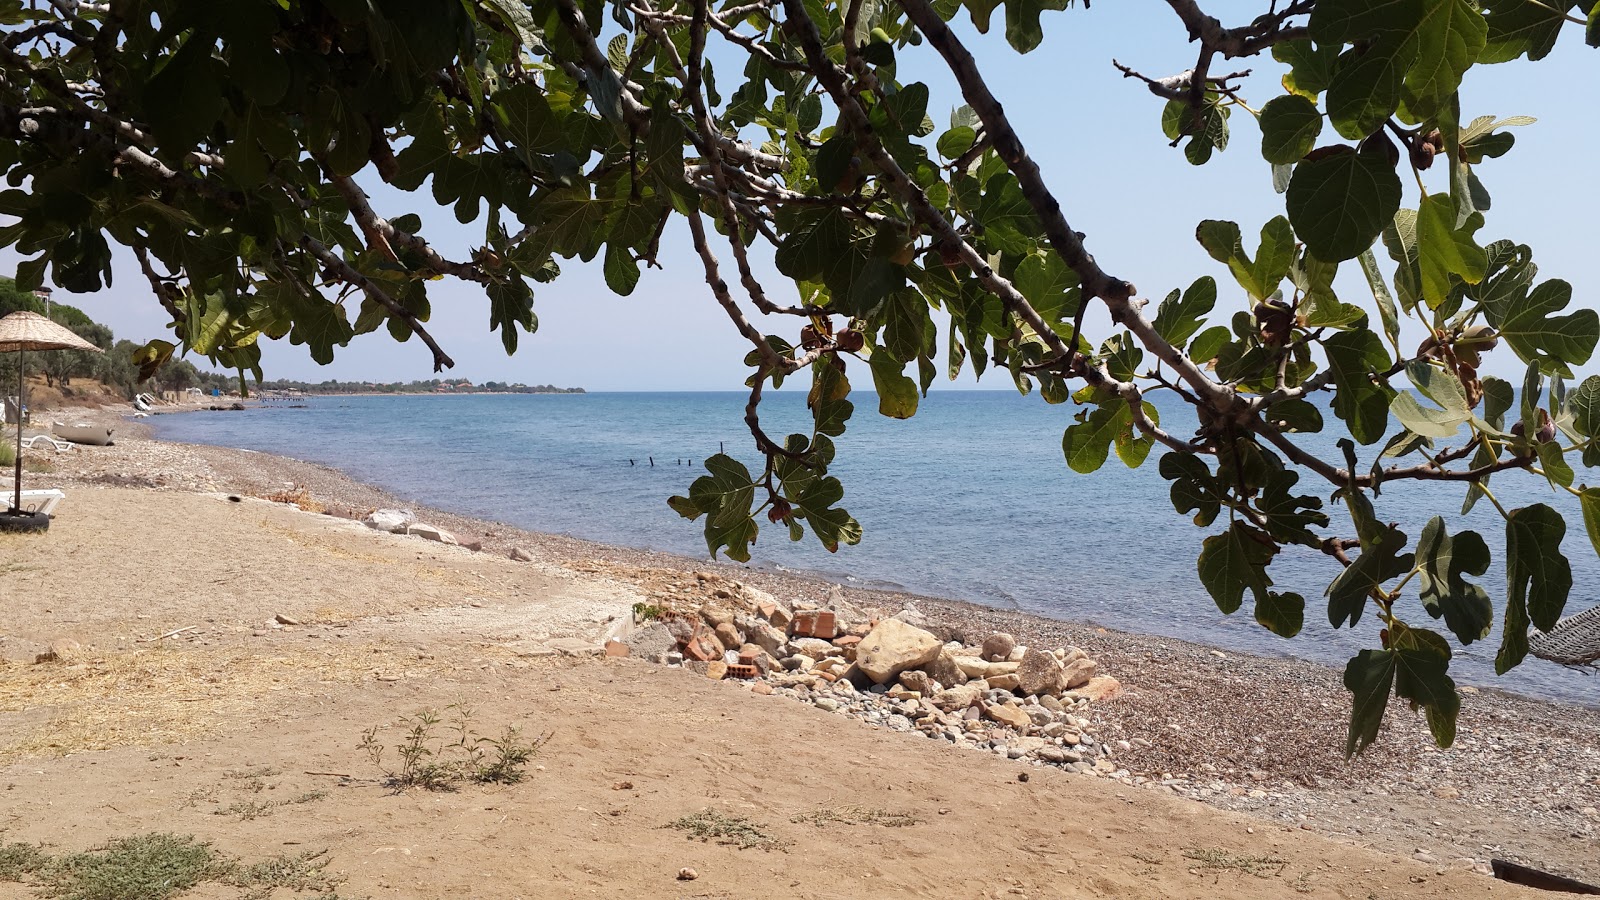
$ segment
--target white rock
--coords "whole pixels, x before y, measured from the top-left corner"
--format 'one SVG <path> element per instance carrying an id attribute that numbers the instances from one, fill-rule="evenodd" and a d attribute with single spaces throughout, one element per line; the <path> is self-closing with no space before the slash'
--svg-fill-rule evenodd
<path id="1" fill-rule="evenodd" d="M 406 533 L 429 540 L 450 545 L 458 544 L 456 538 L 449 532 L 434 526 L 422 523 L 416 523 L 407 526 Z"/>
<path id="2" fill-rule="evenodd" d="M 414 514 L 409 511 L 392 509 L 381 509 L 371 512 L 361 520 L 363 524 L 373 529 L 394 533 L 403 533 L 415 520 Z"/>

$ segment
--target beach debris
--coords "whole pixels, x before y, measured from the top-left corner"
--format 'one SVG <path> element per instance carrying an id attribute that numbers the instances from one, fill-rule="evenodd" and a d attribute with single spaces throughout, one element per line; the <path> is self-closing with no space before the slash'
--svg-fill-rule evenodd
<path id="1" fill-rule="evenodd" d="M 300 620 L 281 613 L 275 615 L 274 620 L 281 625 L 297 626 L 303 624 Z"/>
<path id="2" fill-rule="evenodd" d="M 696 880 L 699 876 L 695 869 L 688 867 L 682 867 L 678 872 L 676 878 L 681 881 L 689 881 Z"/>
<path id="3" fill-rule="evenodd" d="M 514 561 L 523 562 L 533 562 L 533 556 L 527 551 L 520 547 L 513 547 L 509 553 L 509 558 Z"/>
<path id="4" fill-rule="evenodd" d="M 630 655 L 630 648 L 628 644 L 615 640 L 607 640 L 603 646 L 604 654 L 607 657 L 625 657 Z"/>
<path id="5" fill-rule="evenodd" d="M 143 643 L 150 643 L 173 637 L 188 632 L 193 631 L 199 627 L 191 625 L 169 631 L 163 634 L 147 638 L 139 638 L 136 642 Z"/>

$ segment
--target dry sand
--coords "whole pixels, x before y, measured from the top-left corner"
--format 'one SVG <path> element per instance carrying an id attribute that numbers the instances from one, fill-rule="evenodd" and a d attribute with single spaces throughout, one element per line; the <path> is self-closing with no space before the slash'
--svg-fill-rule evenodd
<path id="1" fill-rule="evenodd" d="M 1427 750 L 1403 714 L 1378 753 L 1349 768 L 1324 751 L 1344 701 L 1324 670 L 1301 663 L 1218 656 L 1193 645 L 924 602 L 958 627 L 1005 627 L 1085 644 L 1131 691 L 1095 713 L 1104 732 L 1148 741 L 1127 755 L 1130 783 L 1075 776 L 878 729 L 800 704 L 630 660 L 532 658 L 528 651 L 562 635 L 594 640 L 634 602 L 681 589 L 684 573 L 705 563 L 551 537 L 444 515 L 429 517 L 495 550 L 526 544 L 539 560 L 531 564 L 366 530 L 350 522 L 264 502 L 187 492 L 201 487 L 264 493 L 296 481 L 332 503 L 375 506 L 392 500 L 330 471 L 282 459 L 139 440 L 136 430 L 118 446 L 68 455 L 51 478 L 74 487 L 47 537 L 0 538 L 0 843 L 42 843 L 61 853 L 152 830 L 193 834 L 245 859 L 324 848 L 342 897 L 1282 897 L 1536 897 L 1470 870 L 1492 849 L 1595 880 L 1596 723 L 1593 712 L 1486 694 L 1467 698 L 1464 736 L 1485 746 L 1450 755 Z M 481 732 L 553 733 L 521 785 L 393 792 L 357 744 L 372 725 L 391 748 L 400 738 L 397 716 L 466 701 Z M 751 819 L 771 840 L 751 850 L 694 841 L 668 823 L 707 810 Z M 825 584 L 732 570 L 794 598 Z M 914 818 L 905 827 L 794 820 L 850 814 Z M 83 646 L 78 657 L 35 665 L 32 658 L 63 636 Z M 1206 805 L 1183 798 L 1209 781 L 1222 786 Z M 0 882 L 0 898 L 33 896 L 28 886 Z M 1486 770 L 1499 766 L 1504 785 L 1483 795 Z M 1541 772 L 1535 783 L 1503 777 L 1523 769 Z M 237 896 L 208 884 L 189 896 Z M 1190 780 L 1160 779 L 1171 768 L 1193 773 Z M 697 881 L 676 881 L 681 866 L 697 869 Z"/>

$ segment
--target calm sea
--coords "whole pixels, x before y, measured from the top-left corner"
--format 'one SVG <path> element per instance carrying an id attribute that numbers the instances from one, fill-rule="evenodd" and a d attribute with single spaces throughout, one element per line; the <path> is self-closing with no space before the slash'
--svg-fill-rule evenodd
<path id="1" fill-rule="evenodd" d="M 1142 469 L 1129 471 L 1114 456 L 1098 474 L 1078 475 L 1066 467 L 1059 445 L 1074 409 L 1007 392 L 944 392 L 930 394 L 915 419 L 900 422 L 876 415 L 874 396 L 861 392 L 834 470 L 846 483 L 846 505 L 866 530 L 861 544 L 830 555 L 810 537 L 795 545 L 780 528 L 765 528 L 754 550 L 754 564 L 823 573 L 847 583 L 869 583 L 1260 653 L 1295 655 L 1335 664 L 1378 640 L 1370 612 L 1355 632 L 1330 630 L 1321 598 L 1335 565 L 1318 552 L 1288 547 L 1270 570 L 1279 588 L 1308 597 L 1307 628 L 1295 641 L 1280 639 L 1256 625 L 1246 607 L 1230 618 L 1219 613 L 1196 578 L 1195 559 L 1205 531 L 1173 512 L 1153 454 Z M 533 530 L 705 557 L 699 524 L 683 520 L 666 506 L 666 497 L 687 491 L 703 460 L 723 447 L 755 469 L 758 461 L 742 423 L 743 393 L 594 393 L 579 395 L 344 397 L 312 399 L 304 407 L 163 416 L 153 420 L 164 439 L 254 449 L 321 463 L 420 502 Z M 1503 679 L 1492 674 L 1495 637 L 1459 651 L 1455 669 L 1461 681 L 1559 699 L 1600 705 L 1600 681 L 1533 658 Z M 1457 516 L 1464 491 L 1460 485 L 1409 483 L 1384 487 L 1378 515 L 1399 523 L 1413 538 L 1431 514 L 1446 514 L 1452 532 L 1474 527 L 1497 549 L 1504 531 L 1495 509 L 1484 501 L 1464 520 Z M 1570 495 L 1555 496 L 1542 480 L 1514 473 L 1496 478 L 1496 493 L 1507 506 L 1546 501 L 1573 517 L 1563 548 L 1573 563 L 1575 581 L 1569 613 L 1594 605 L 1600 593 L 1600 567 Z M 767 432 L 776 435 L 809 429 L 802 392 L 770 393 L 762 409 Z M 1192 429 L 1181 405 L 1162 409 L 1164 424 L 1180 435 Z M 1484 579 L 1498 605 L 1504 594 L 1504 571 L 1496 567 Z M 1327 510 L 1340 534 L 1351 532 L 1343 506 Z M 1406 613 L 1415 623 L 1429 623 L 1412 593 Z M 1301 492 L 1327 495 L 1326 486 L 1305 478 Z M 1316 448 L 1338 460 L 1330 438 L 1316 437 Z"/>

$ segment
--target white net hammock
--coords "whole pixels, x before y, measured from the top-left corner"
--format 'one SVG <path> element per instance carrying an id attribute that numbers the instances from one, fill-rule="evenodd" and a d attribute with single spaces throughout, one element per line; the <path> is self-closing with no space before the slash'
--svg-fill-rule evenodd
<path id="1" fill-rule="evenodd" d="M 1535 655 L 1543 659 L 1567 666 L 1600 668 L 1600 605 L 1566 618 L 1557 623 L 1550 631 L 1537 633 L 1530 636 L 1529 649 Z"/>

